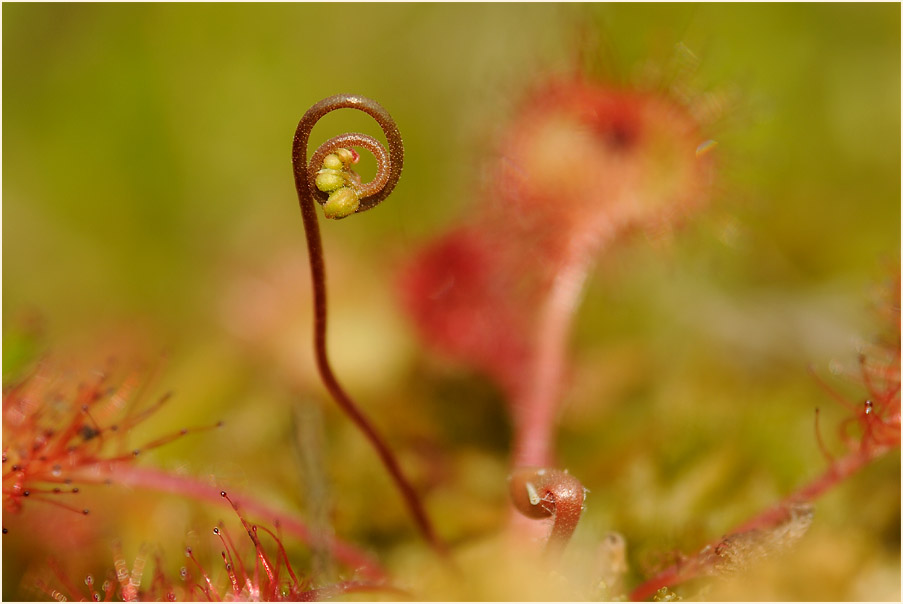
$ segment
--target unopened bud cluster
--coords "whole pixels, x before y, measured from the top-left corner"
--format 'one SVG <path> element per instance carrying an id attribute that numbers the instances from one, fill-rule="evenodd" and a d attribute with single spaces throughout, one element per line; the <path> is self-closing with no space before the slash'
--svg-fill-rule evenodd
<path id="1" fill-rule="evenodd" d="M 350 165 L 358 162 L 359 156 L 354 150 L 339 148 L 333 153 L 328 154 L 323 160 L 322 168 L 316 173 L 315 183 L 317 188 L 322 191 L 330 194 L 324 206 L 324 215 L 328 218 L 336 219 L 345 217 L 355 212 L 360 204 L 360 195 L 356 186 L 357 182 L 355 173 L 350 169 Z"/>

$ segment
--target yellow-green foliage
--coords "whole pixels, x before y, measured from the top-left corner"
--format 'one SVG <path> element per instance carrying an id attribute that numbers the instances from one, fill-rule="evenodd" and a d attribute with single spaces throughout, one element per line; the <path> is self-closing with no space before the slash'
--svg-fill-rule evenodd
<path id="1" fill-rule="evenodd" d="M 855 372 L 857 345 L 876 332 L 874 286 L 893 273 L 900 247 L 900 6 L 896 4 L 607 5 L 492 4 L 235 4 L 3 4 L 3 380 L 9 380 L 39 348 L 88 359 L 114 335 L 154 360 L 161 349 L 169 352 L 154 389 L 176 391 L 170 404 L 136 428 L 136 443 L 188 426 L 225 421 L 224 429 L 184 439 L 151 453 L 142 463 L 209 478 L 214 485 L 251 491 L 380 556 L 398 584 L 420 599 L 576 599 L 612 597 L 587 561 L 610 530 L 625 536 L 628 566 L 624 585 L 718 537 L 824 470 L 814 433 L 815 406 L 829 448 L 840 449 L 835 427 L 846 415 L 805 371 L 810 365 L 854 402 L 863 394 L 842 375 Z M 710 207 L 670 240 L 640 237 L 599 259 L 577 315 L 557 442 L 559 462 L 591 490 L 571 547 L 572 570 L 550 575 L 499 558 L 508 514 L 506 482 L 510 428 L 501 396 L 486 380 L 425 353 L 398 305 L 395 268 L 427 238 L 479 206 L 481 186 L 496 154 L 491 144 L 524 93 L 544 75 L 572 70 L 579 49 L 595 75 L 629 87 L 684 79 L 706 94 L 698 106 L 725 113 L 711 128 L 718 171 Z M 372 450 L 332 405 L 319 384 L 311 355 L 310 293 L 302 227 L 289 167 L 291 134 L 306 107 L 326 96 L 347 90 L 377 99 L 396 119 L 405 141 L 404 178 L 380 211 L 340 225 L 323 222 L 332 324 L 328 344 L 340 376 L 398 453 L 466 575 L 452 582 L 419 537 Z M 736 579 L 676 588 L 662 595 L 716 599 L 895 600 L 900 599 L 900 459 L 897 451 L 817 501 L 812 527 L 792 550 Z M 78 549 L 74 582 L 110 566 L 109 539 L 120 538 L 129 561 L 143 541 L 159 546 L 172 573 L 182 564 L 185 544 L 217 554 L 209 529 L 226 512 L 147 491 L 94 487 L 79 494 L 93 504 L 96 540 Z M 76 552 L 66 540 L 46 540 L 13 531 L 3 537 L 3 599 L 35 597 L 19 584 L 24 570 Z M 344 110 L 323 120 L 313 134 L 311 148 L 338 132 L 380 133 L 368 117 Z M 286 537 L 295 568 L 334 583 L 336 568 Z M 290 419 L 295 405 L 322 406 L 320 439 L 298 438 Z M 4 512 L 4 528 L 60 511 L 38 502 L 15 517 Z M 303 471 L 303 448 L 323 463 L 322 474 Z M 365 154 L 358 169 L 365 181 L 372 177 L 373 161 Z"/>

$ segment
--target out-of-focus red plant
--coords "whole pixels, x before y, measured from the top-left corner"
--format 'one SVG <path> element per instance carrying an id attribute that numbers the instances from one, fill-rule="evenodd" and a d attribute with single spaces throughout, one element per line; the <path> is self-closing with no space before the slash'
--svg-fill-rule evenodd
<path id="1" fill-rule="evenodd" d="M 132 461 L 143 451 L 161 446 L 189 433 L 187 428 L 137 447 L 129 448 L 126 438 L 130 430 L 157 411 L 169 397 L 168 393 L 144 409 L 137 408 L 142 402 L 142 376 L 137 373 L 130 374 L 117 386 L 112 386 L 109 372 L 98 372 L 91 381 L 73 384 L 61 377 L 65 373 L 46 360 L 23 380 L 5 389 L 3 395 L 3 505 L 6 512 L 18 512 L 27 499 L 43 501 L 85 514 L 89 509 L 76 507 L 66 502 L 65 494 L 78 494 L 79 486 L 73 486 L 75 475 L 103 464 L 107 465 Z"/>
<path id="2" fill-rule="evenodd" d="M 500 152 L 473 219 L 430 244 L 406 268 L 400 281 L 403 300 L 427 344 L 488 374 L 505 393 L 513 424 L 512 463 L 512 496 L 518 510 L 530 518 L 553 517 L 550 546 L 574 532 L 584 495 L 576 497 L 578 513 L 557 510 L 560 493 L 574 493 L 571 477 L 555 469 L 554 440 L 559 404 L 567 374 L 567 343 L 585 281 L 597 256 L 626 234 L 638 230 L 654 236 L 674 226 L 707 200 L 712 178 L 711 146 L 688 108 L 662 92 L 637 92 L 578 77 L 545 81 L 531 92 L 500 139 Z M 533 533 L 519 517 L 515 517 L 516 533 Z M 567 479 L 568 486 L 547 484 L 549 475 Z"/>
<path id="3" fill-rule="evenodd" d="M 558 406 L 567 377 L 567 342 L 584 283 L 595 259 L 626 234 L 640 231 L 656 238 L 702 206 L 710 196 L 714 168 L 709 152 L 715 145 L 689 108 L 664 94 L 626 90 L 578 78 L 547 81 L 534 89 L 501 139 L 499 156 L 476 210 L 467 222 L 428 244 L 402 272 L 400 287 L 403 301 L 427 345 L 488 375 L 504 392 L 513 421 L 512 498 L 518 510 L 532 518 L 555 516 L 555 491 L 540 491 L 547 469 L 555 467 L 554 442 Z M 837 459 L 826 451 L 830 467 L 821 477 L 732 532 L 637 587 L 631 597 L 642 599 L 700 574 L 724 573 L 743 568 L 755 559 L 790 546 L 804 534 L 812 520 L 813 500 L 876 458 L 900 445 L 899 280 L 891 312 L 896 319 L 894 336 L 861 357 L 861 377 L 869 396 L 861 405 L 840 400 L 852 414 L 840 429 L 848 451 Z M 569 517 L 567 532 L 555 523 L 551 535 L 570 534 L 579 515 Z M 526 532 L 523 522 L 515 522 L 515 532 Z"/>
<path id="4" fill-rule="evenodd" d="M 59 539 L 61 530 L 81 544 L 97 538 L 92 525 L 72 521 L 57 522 L 58 514 L 25 524 L 17 522 L 18 513 L 28 501 L 45 502 L 78 514 L 77 521 L 89 513 L 89 507 L 72 505 L 71 496 L 86 497 L 85 485 L 108 484 L 177 494 L 192 499 L 221 505 L 226 502 L 220 495 L 220 489 L 204 480 L 135 463 L 142 452 L 162 446 L 187 435 L 222 426 L 221 422 L 209 426 L 185 428 L 153 440 L 137 448 L 127 442 L 129 432 L 161 408 L 169 398 L 169 393 L 143 407 L 149 380 L 142 371 L 133 371 L 121 380 L 114 370 L 87 372 L 64 370 L 56 363 L 45 360 L 23 378 L 5 389 L 3 395 L 3 482 L 4 532 L 21 529 L 49 541 Z M 371 556 L 331 536 L 314 533 L 297 516 L 278 509 L 248 494 L 237 493 L 228 502 L 265 517 L 307 544 L 315 544 L 355 571 L 361 581 L 382 581 L 386 574 Z M 91 380 L 76 382 L 73 377 L 85 374 L 91 375 Z M 148 595 L 158 594 L 156 577 Z M 65 576 L 58 563 L 55 572 L 59 578 Z M 128 592 L 117 595 L 128 600 Z"/>
<path id="5" fill-rule="evenodd" d="M 402 298 L 427 344 L 488 374 L 505 392 L 514 422 L 513 466 L 553 466 L 553 437 L 557 407 L 566 370 L 566 343 L 586 277 L 596 257 L 626 232 L 641 230 L 654 235 L 671 227 L 706 201 L 712 177 L 711 145 L 688 109 L 664 94 L 626 90 L 580 78 L 550 80 L 534 88 L 501 138 L 500 154 L 471 220 L 427 245 L 402 274 Z"/>

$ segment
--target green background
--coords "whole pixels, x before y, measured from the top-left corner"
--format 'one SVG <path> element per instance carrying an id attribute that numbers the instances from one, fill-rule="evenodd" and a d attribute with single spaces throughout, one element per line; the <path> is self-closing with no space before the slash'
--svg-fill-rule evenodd
<path id="1" fill-rule="evenodd" d="M 175 401 L 136 430 L 136 441 L 225 418 L 227 428 L 181 441 L 153 453 L 156 465 L 218 476 L 313 514 L 302 491 L 288 418 L 297 399 L 323 401 L 323 450 L 336 534 L 376 550 L 402 575 L 423 551 L 397 499 L 365 444 L 324 399 L 309 363 L 309 302 L 302 227 L 291 176 L 290 143 L 298 118 L 315 101 L 343 90 L 374 97 L 392 113 L 406 142 L 405 171 L 396 192 L 376 211 L 324 227 L 337 371 L 395 444 L 425 441 L 442 450 L 449 472 L 426 500 L 444 535 L 463 548 L 504 526 L 508 423 L 500 397 L 482 378 L 426 354 L 397 302 L 396 269 L 425 240 L 479 207 L 480 190 L 496 154 L 493 146 L 527 89 L 572 68 L 582 45 L 596 77 L 628 85 L 651 64 L 673 73 L 678 42 L 698 57 L 692 85 L 733 100 L 711 131 L 720 168 L 711 207 L 679 233 L 665 252 L 639 239 L 600 259 L 579 313 L 572 352 L 576 383 L 566 403 L 559 438 L 560 458 L 593 492 L 577 541 L 589 545 L 607 530 L 621 530 L 630 544 L 631 581 L 639 579 L 645 558 L 680 548 L 689 553 L 819 473 L 825 464 L 815 445 L 813 408 L 823 406 L 822 429 L 837 448 L 832 427 L 845 417 L 805 370 L 852 366 L 858 344 L 878 331 L 876 288 L 900 273 L 900 6 L 895 4 L 548 5 L 544 4 L 116 5 L 3 4 L 3 381 L 14 379 L 38 351 L 86 359 L 105 351 L 106 340 L 125 341 L 148 357 L 167 352 L 158 388 L 175 390 Z M 899 599 L 899 452 L 826 497 L 809 540 L 777 576 L 750 582 L 736 598 Z M 111 513 L 109 532 L 134 550 L 140 540 L 157 540 L 178 559 L 185 533 L 206 520 L 170 501 L 166 511 L 146 496 Z M 4 537 L 4 597 L 35 597 L 17 591 L 23 568 L 66 553 L 29 539 Z M 342 111 L 319 123 L 314 138 L 357 129 L 376 132 L 365 117 Z M 256 303 L 277 320 L 262 337 L 248 319 Z M 99 538 L 95 553 L 101 570 L 109 543 Z M 373 500 L 389 501 L 379 514 L 369 512 Z M 854 401 L 856 386 L 835 378 Z"/>

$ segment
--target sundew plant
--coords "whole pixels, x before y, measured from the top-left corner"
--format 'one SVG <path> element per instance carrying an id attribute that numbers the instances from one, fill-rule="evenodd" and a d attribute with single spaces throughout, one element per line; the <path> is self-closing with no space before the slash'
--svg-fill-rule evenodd
<path id="1" fill-rule="evenodd" d="M 704 5 L 480 4 L 117 5 L 7 4 L 3 6 L 3 600 L 386 600 L 393 601 L 900 600 L 900 6 L 895 4 Z"/>

